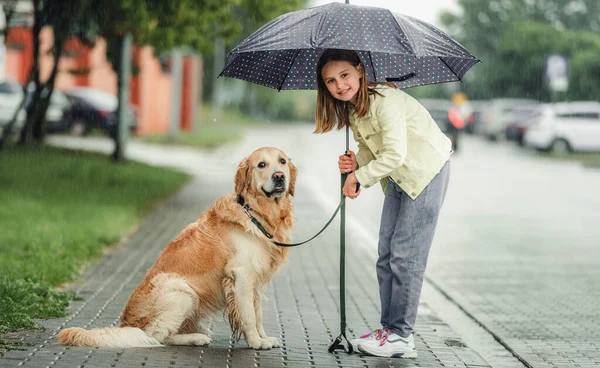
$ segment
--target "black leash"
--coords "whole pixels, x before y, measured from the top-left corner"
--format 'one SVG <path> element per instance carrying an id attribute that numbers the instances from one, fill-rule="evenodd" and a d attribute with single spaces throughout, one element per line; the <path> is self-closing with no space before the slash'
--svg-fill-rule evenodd
<path id="1" fill-rule="evenodd" d="M 332 216 L 322 229 L 316 234 L 308 240 L 302 242 L 289 244 L 285 243 L 281 243 L 273 240 L 273 235 L 268 232 L 264 227 L 250 212 L 251 209 L 244 199 L 240 194 L 237 194 L 236 199 L 237 203 L 241 205 L 245 212 L 251 220 L 258 228 L 267 238 L 271 239 L 272 242 L 278 246 L 286 247 L 290 247 L 297 246 L 304 244 L 312 240 L 322 233 L 330 224 L 333 220 L 339 211 L 342 206 L 342 201 L 338 206 L 334 212 Z"/>

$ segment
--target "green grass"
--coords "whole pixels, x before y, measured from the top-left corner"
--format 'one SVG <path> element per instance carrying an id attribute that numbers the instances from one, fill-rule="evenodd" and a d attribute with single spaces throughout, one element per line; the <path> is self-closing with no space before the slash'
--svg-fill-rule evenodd
<path id="1" fill-rule="evenodd" d="M 122 237 L 133 229 L 147 210 L 159 200 L 172 193 L 189 179 L 187 175 L 167 169 L 157 168 L 131 162 L 115 164 L 106 156 L 46 147 L 25 149 L 7 146 L 0 154 L 0 307 L 0 333 L 37 327 L 32 318 L 50 318 L 64 315 L 69 301 L 74 296 L 54 288 L 67 282 L 76 280 L 82 268 L 102 254 L 102 248 L 119 243 Z"/>
<path id="2" fill-rule="evenodd" d="M 216 116 L 210 106 L 206 105 L 201 108 L 199 112 L 200 118 L 192 132 L 182 132 L 176 137 L 172 138 L 164 134 L 150 135 L 142 138 L 142 140 L 151 143 L 192 146 L 198 148 L 211 149 L 219 147 L 227 143 L 238 141 L 242 136 L 245 127 L 258 124 L 262 122 L 261 120 L 249 117 L 242 114 L 235 110 L 224 109 Z"/>
<path id="3" fill-rule="evenodd" d="M 600 153 L 595 152 L 593 153 L 575 153 L 559 154 L 544 152 L 539 152 L 538 155 L 545 158 L 552 159 L 561 160 L 574 161 L 579 162 L 585 165 L 594 166 L 600 166 Z"/>

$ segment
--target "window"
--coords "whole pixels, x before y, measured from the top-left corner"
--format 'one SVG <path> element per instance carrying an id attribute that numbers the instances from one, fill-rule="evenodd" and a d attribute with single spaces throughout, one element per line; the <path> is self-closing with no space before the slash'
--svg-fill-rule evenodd
<path id="1" fill-rule="evenodd" d="M 20 86 L 12 83 L 6 82 L 0 82 L 0 93 L 12 94 L 19 93 L 21 90 Z"/>
<path id="2" fill-rule="evenodd" d="M 557 114 L 557 117 L 565 119 L 582 119 L 599 120 L 600 118 L 600 113 L 598 112 L 575 112 L 571 113 L 561 113 Z"/>

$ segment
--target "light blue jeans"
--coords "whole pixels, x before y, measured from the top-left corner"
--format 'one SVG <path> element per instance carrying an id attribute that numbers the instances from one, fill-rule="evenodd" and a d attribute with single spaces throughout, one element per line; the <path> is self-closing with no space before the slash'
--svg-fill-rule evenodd
<path id="1" fill-rule="evenodd" d="M 441 170 L 418 197 L 414 201 L 396 184 L 390 180 L 387 187 L 383 208 L 379 235 L 378 252 L 379 256 L 376 267 L 379 286 L 381 305 L 381 323 L 382 327 L 391 329 L 394 333 L 406 338 L 412 333 L 416 318 L 425 270 L 439 215 L 447 190 L 450 171 L 450 164 L 448 160 Z"/>

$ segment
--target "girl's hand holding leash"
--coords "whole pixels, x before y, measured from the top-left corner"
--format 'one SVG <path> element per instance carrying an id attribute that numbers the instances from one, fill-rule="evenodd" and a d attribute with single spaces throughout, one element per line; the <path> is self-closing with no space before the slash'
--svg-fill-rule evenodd
<path id="1" fill-rule="evenodd" d="M 345 181 L 344 186 L 342 191 L 345 196 L 352 199 L 357 198 L 360 194 L 360 190 L 359 183 L 354 173 L 352 171 L 347 177 Z"/>

